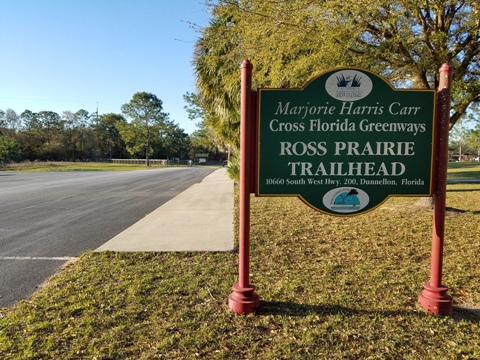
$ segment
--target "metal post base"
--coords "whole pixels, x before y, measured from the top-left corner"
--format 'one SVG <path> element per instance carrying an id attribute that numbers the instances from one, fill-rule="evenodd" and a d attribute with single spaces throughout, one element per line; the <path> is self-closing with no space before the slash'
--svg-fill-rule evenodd
<path id="1" fill-rule="evenodd" d="M 431 313 L 436 315 L 447 316 L 451 315 L 452 307 L 452 298 L 446 294 L 448 288 L 442 285 L 442 286 L 437 288 L 430 285 L 430 283 L 424 283 L 423 285 L 424 289 L 420 293 L 418 297 L 418 303 L 426 310 Z"/>
<path id="2" fill-rule="evenodd" d="M 233 292 L 229 295 L 228 300 L 228 305 L 231 310 L 238 314 L 246 315 L 256 311 L 259 306 L 260 300 L 258 295 L 254 293 L 255 287 L 254 285 L 250 284 L 245 288 L 239 287 L 241 286 L 237 283 L 233 285 Z"/>

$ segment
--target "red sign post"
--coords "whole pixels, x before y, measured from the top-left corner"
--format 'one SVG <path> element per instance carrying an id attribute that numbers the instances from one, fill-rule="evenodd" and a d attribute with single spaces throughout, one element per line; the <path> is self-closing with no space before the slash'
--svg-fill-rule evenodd
<path id="1" fill-rule="evenodd" d="M 253 99 L 253 93 L 251 89 L 252 77 L 252 64 L 246 59 L 241 66 L 241 106 L 240 123 L 240 164 L 239 225 L 239 281 L 233 285 L 233 290 L 228 299 L 228 304 L 231 310 L 239 314 L 248 314 L 253 312 L 259 307 L 259 296 L 254 292 L 255 288 L 249 281 L 249 258 L 250 236 L 250 195 L 253 191 L 252 186 L 254 175 L 254 146 L 255 142 L 253 130 L 255 126 L 255 112 L 252 105 Z"/>
<path id="2" fill-rule="evenodd" d="M 435 169 L 434 188 L 433 192 L 434 198 L 434 212 L 432 234 L 432 249 L 430 282 L 423 284 L 424 290 L 419 294 L 418 299 L 419 304 L 425 309 L 430 312 L 437 315 L 450 315 L 452 306 L 452 298 L 445 293 L 449 290 L 442 283 L 442 271 L 445 218 L 448 153 L 448 143 L 450 108 L 450 92 L 452 71 L 448 63 L 445 63 L 439 71 L 440 77 L 439 88 L 437 94 L 436 129 L 434 146 L 435 150 L 434 171 Z"/>

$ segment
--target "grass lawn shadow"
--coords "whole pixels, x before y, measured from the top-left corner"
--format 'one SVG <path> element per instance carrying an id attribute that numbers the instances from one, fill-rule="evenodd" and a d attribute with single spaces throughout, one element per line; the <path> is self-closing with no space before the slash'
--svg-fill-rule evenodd
<path id="1" fill-rule="evenodd" d="M 255 313 L 260 316 L 265 315 L 284 316 L 305 317 L 310 315 L 325 316 L 334 316 L 338 315 L 345 316 L 358 316 L 367 315 L 378 316 L 387 318 L 400 316 L 405 317 L 417 317 L 422 320 L 427 317 L 434 316 L 425 311 L 407 310 L 384 310 L 372 309 L 372 310 L 348 308 L 338 305 L 314 305 L 300 304 L 292 302 L 272 301 L 265 301 L 261 300 L 259 310 Z M 451 319 L 460 320 L 476 323 L 480 322 L 480 309 L 468 308 L 467 307 L 453 306 L 452 310 Z"/>
<path id="2" fill-rule="evenodd" d="M 448 193 L 461 192 L 466 192 L 470 193 L 472 192 L 476 192 L 480 191 L 480 188 L 473 189 L 469 188 L 464 188 L 466 189 L 447 189 L 447 195 Z"/>
<path id="3" fill-rule="evenodd" d="M 474 215 L 476 215 L 480 214 L 480 211 L 470 211 L 456 208 L 450 207 L 446 207 L 446 212 L 459 213 L 470 213 Z"/>
<path id="4" fill-rule="evenodd" d="M 452 312 L 451 316 L 453 319 L 460 320 L 465 320 L 474 323 L 480 323 L 480 308 L 474 308 L 459 306 L 454 305 L 452 308 Z"/>

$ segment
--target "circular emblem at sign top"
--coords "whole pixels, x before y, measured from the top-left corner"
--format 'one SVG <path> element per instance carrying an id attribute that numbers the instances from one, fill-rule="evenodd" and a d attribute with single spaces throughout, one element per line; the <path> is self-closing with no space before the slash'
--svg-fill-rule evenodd
<path id="1" fill-rule="evenodd" d="M 367 97 L 372 90 L 373 86 L 371 79 L 366 74 L 357 70 L 347 69 L 338 71 L 329 76 L 325 83 L 325 87 L 328 94 L 334 98 L 341 101 L 355 101 Z"/>
<path id="2" fill-rule="evenodd" d="M 323 198 L 323 203 L 325 207 L 332 211 L 339 213 L 352 213 L 357 212 L 361 210 L 367 206 L 370 200 L 368 194 L 364 191 L 360 189 L 352 187 L 341 187 L 330 190 L 326 193 Z"/>

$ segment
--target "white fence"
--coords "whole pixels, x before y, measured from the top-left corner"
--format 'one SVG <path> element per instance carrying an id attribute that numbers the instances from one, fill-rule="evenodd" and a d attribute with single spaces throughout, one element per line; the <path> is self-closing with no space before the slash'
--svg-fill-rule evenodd
<path id="1" fill-rule="evenodd" d="M 112 159 L 110 160 L 112 163 L 119 164 L 135 164 L 146 165 L 146 159 Z M 173 163 L 172 162 L 171 160 L 163 159 L 149 159 L 150 166 L 151 165 L 155 165 L 159 166 L 163 165 L 165 166 Z"/>
<path id="2" fill-rule="evenodd" d="M 199 165 L 222 166 L 228 165 L 226 161 L 210 160 L 202 163 L 197 160 L 196 161 L 184 160 L 179 160 L 175 161 L 172 159 L 150 159 L 149 161 L 151 166 L 156 166 L 181 165 L 186 166 Z M 146 165 L 146 159 L 105 159 L 101 161 L 109 162 L 117 164 L 133 164 Z"/>

